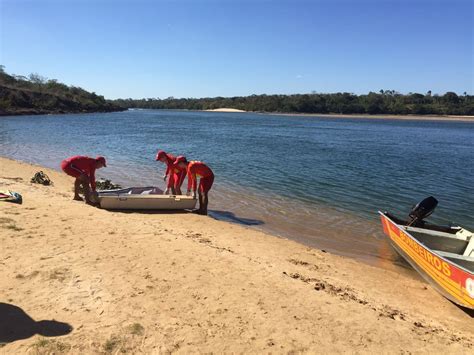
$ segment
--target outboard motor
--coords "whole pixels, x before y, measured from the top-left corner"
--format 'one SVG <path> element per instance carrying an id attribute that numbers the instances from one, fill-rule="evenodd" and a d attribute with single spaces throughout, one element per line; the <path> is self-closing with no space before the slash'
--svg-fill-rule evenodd
<path id="1" fill-rule="evenodd" d="M 419 224 L 423 224 L 423 219 L 431 215 L 437 206 L 438 202 L 433 196 L 429 196 L 431 197 L 426 198 L 413 207 L 409 214 L 408 221 L 408 226 Z"/>

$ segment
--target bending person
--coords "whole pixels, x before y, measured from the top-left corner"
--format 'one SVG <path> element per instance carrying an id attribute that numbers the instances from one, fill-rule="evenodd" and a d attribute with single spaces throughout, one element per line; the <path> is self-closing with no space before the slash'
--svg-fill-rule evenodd
<path id="1" fill-rule="evenodd" d="M 197 211 L 198 214 L 207 215 L 208 201 L 208 193 L 212 186 L 213 185 L 214 177 L 213 171 L 205 164 L 199 161 L 192 161 L 188 162 L 184 156 L 177 157 L 174 165 L 181 169 L 186 169 L 187 173 L 188 181 L 188 196 L 192 191 L 192 196 L 196 199 L 197 181 L 199 177 L 199 208 Z"/>
<path id="2" fill-rule="evenodd" d="M 81 184 L 83 187 L 85 200 L 87 204 L 96 205 L 91 199 L 92 196 L 96 191 L 95 170 L 106 166 L 106 161 L 104 157 L 100 156 L 94 159 L 86 156 L 74 156 L 61 161 L 61 168 L 68 175 L 76 178 L 74 185 L 74 200 L 82 201 L 82 199 L 79 195 L 79 191 Z"/>
<path id="3" fill-rule="evenodd" d="M 166 164 L 167 168 L 163 178 L 166 182 L 167 179 L 167 187 L 164 194 L 167 194 L 180 195 L 182 194 L 181 189 L 182 184 L 186 175 L 186 169 L 181 169 L 174 165 L 176 159 L 173 155 L 161 150 L 156 154 L 156 161 L 160 161 L 165 164 Z"/>

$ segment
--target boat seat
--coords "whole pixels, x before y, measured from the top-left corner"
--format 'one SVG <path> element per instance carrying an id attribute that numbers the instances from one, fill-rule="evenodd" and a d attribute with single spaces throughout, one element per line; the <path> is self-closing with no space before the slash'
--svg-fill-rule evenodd
<path id="1" fill-rule="evenodd" d="M 467 256 L 454 253 L 447 252 L 438 250 L 433 250 L 435 253 L 441 256 L 454 259 L 469 261 L 471 262 L 474 261 L 474 257 L 472 256 Z"/>
<path id="2" fill-rule="evenodd" d="M 430 230 L 422 228 L 406 226 L 407 227 L 403 227 L 406 231 L 410 232 L 414 232 L 433 236 L 442 237 L 455 240 L 465 241 L 467 240 L 467 236 L 465 236 L 459 233 L 459 230 L 456 234 L 443 232 L 439 231 Z"/>
<path id="3" fill-rule="evenodd" d="M 474 259 L 474 237 L 471 235 L 470 239 L 463 254 L 464 256 L 473 257 Z"/>

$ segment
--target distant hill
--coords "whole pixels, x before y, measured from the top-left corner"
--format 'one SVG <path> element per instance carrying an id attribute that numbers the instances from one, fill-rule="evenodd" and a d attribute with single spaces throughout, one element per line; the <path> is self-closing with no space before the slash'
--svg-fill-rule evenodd
<path id="1" fill-rule="evenodd" d="M 401 115 L 474 115 L 474 96 L 465 94 L 461 96 L 453 92 L 448 92 L 442 95 L 432 94 L 430 90 L 426 94 L 410 93 L 405 95 L 392 90 L 381 90 L 377 93 L 373 92 L 362 95 L 357 95 L 349 93 L 337 93 L 327 94 L 321 93 L 286 95 L 255 95 L 240 97 L 188 98 L 145 99 L 117 99 L 112 102 L 124 108 L 173 109 L 204 110 L 213 110 L 221 108 L 229 108 L 247 111 L 260 112 L 289 113 L 339 114 L 364 114 L 373 115 L 378 114 Z"/>
<path id="2" fill-rule="evenodd" d="M 0 65 L 0 115 L 44 114 L 57 113 L 71 113 L 104 112 L 121 111 L 125 109 L 113 103 L 106 101 L 103 96 L 88 92 L 80 87 L 68 86 L 55 80 L 48 80 L 37 74 L 32 74 L 28 77 L 7 74 Z"/>

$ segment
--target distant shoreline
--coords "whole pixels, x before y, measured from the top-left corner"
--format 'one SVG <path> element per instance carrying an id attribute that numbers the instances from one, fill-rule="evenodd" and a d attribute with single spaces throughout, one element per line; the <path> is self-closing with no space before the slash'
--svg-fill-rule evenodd
<path id="1" fill-rule="evenodd" d="M 13 111 L 8 112 L 6 111 L 0 110 L 0 117 L 13 116 L 25 116 L 29 115 L 33 116 L 42 115 L 54 115 L 77 114 L 84 114 L 101 113 L 118 112 L 122 112 L 128 109 L 119 109 L 103 110 L 99 111 L 95 110 L 93 111 L 72 111 L 68 112 L 62 111 L 47 110 L 33 109 L 20 109 Z"/>
<path id="2" fill-rule="evenodd" d="M 438 115 L 402 115 L 380 114 L 376 115 L 364 114 L 338 114 L 332 113 L 328 114 L 316 113 L 303 113 L 252 111 L 248 111 L 230 108 L 223 108 L 203 110 L 173 109 L 150 109 L 126 108 L 128 109 L 96 111 L 69 112 L 32 110 L 19 110 L 15 112 L 7 112 L 0 110 L 0 117 L 11 116 L 36 115 L 52 115 L 75 114 L 102 113 L 117 112 L 121 112 L 129 110 L 158 110 L 181 111 L 188 112 L 192 111 L 201 112 L 232 113 L 248 113 L 264 115 L 287 116 L 318 117 L 338 119 L 337 118 L 361 119 L 398 120 L 429 121 L 448 121 L 467 122 L 474 123 L 474 116 Z"/>

